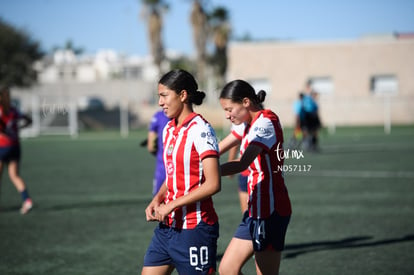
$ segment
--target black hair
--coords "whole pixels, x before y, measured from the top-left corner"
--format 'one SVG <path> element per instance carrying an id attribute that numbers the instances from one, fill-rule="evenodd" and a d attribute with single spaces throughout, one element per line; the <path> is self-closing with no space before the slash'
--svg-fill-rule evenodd
<path id="1" fill-rule="evenodd" d="M 176 69 L 167 73 L 161 77 L 158 83 L 163 85 L 174 91 L 178 94 L 180 94 L 182 90 L 186 90 L 188 94 L 190 104 L 194 103 L 196 105 L 201 105 L 203 100 L 206 95 L 203 91 L 198 91 L 198 85 L 193 75 L 186 71 L 181 69 Z"/>
<path id="2" fill-rule="evenodd" d="M 263 108 L 262 104 L 264 101 L 266 96 L 266 92 L 264 90 L 260 90 L 256 95 L 255 89 L 247 82 L 243 80 L 238 79 L 230 82 L 225 85 L 220 94 L 220 99 L 229 99 L 233 101 L 241 104 L 244 98 L 249 98 L 254 104 L 258 105 Z"/>

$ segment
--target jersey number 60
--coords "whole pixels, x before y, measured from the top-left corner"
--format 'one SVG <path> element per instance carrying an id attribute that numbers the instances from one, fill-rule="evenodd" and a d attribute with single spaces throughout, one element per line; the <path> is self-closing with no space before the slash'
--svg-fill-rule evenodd
<path id="1" fill-rule="evenodd" d="M 199 252 L 197 247 L 190 247 L 189 250 L 190 258 L 190 262 L 191 266 L 198 266 L 200 262 L 201 265 L 207 265 L 208 263 L 208 247 L 206 246 L 202 246 L 201 248 L 200 246 Z"/>

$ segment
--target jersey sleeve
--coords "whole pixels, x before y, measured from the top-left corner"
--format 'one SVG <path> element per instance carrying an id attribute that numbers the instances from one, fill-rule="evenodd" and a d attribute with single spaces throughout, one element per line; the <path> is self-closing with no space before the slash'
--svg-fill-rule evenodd
<path id="1" fill-rule="evenodd" d="M 196 149 L 200 156 L 200 159 L 203 159 L 209 156 L 219 156 L 219 151 L 217 138 L 214 130 L 210 125 L 206 124 L 207 125 L 199 125 L 196 130 L 195 128 L 196 133 L 198 133 L 198 137 L 194 139 L 194 142 Z"/>
<path id="2" fill-rule="evenodd" d="M 263 149 L 268 150 L 276 143 L 276 135 L 274 127 L 271 120 L 263 117 L 258 119 L 257 120 L 252 126 L 248 134 L 248 142 L 262 147 Z"/>
<path id="3" fill-rule="evenodd" d="M 231 130 L 231 134 L 237 138 L 237 139 L 241 141 L 244 134 L 244 133 L 246 126 L 244 123 L 242 123 L 238 125 L 234 124 L 232 124 Z"/>

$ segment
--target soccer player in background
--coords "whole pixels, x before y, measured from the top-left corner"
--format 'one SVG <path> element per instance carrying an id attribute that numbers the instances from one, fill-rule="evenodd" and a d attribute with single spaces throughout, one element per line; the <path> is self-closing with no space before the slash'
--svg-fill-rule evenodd
<path id="1" fill-rule="evenodd" d="M 211 125 L 200 115 L 193 111 L 193 104 L 200 105 L 205 97 L 205 93 L 198 90 L 198 85 L 193 76 L 184 70 L 173 70 L 162 76 L 158 84 L 159 104 L 170 119 L 163 132 L 163 141 L 164 149 L 163 156 L 166 167 L 166 181 L 149 204 L 145 211 L 147 221 L 158 221 L 159 225 L 155 228 L 153 237 L 144 258 L 143 275 L 154 274 L 170 274 L 175 268 L 179 274 L 215 274 L 216 266 L 217 241 L 219 234 L 218 218 L 213 205 L 212 196 L 221 190 L 221 180 L 219 170 L 219 155 L 217 138 Z"/>
<path id="2" fill-rule="evenodd" d="M 165 166 L 163 160 L 163 150 L 162 135 L 164 127 L 168 123 L 169 119 L 162 110 L 155 113 L 152 118 L 149 127 L 147 138 L 147 150 L 154 155 L 155 155 L 156 159 L 154 175 L 153 180 L 153 188 L 152 195 L 155 196 L 158 192 L 161 186 L 165 180 Z"/>
<path id="3" fill-rule="evenodd" d="M 242 220 L 224 254 L 219 269 L 219 274 L 240 274 L 243 265 L 254 253 L 257 274 L 278 274 L 281 256 L 281 252 L 284 247 L 285 236 L 291 214 L 291 204 L 282 173 L 276 168 L 283 164 L 283 159 L 277 156 L 278 149 L 283 149 L 283 133 L 278 116 L 269 109 L 264 109 L 262 105 L 266 95 L 265 91 L 261 90 L 257 94 L 250 84 L 242 80 L 237 80 L 227 83 L 220 95 L 220 103 L 225 112 L 226 117 L 234 124 L 243 126 L 238 128 L 238 135 L 242 140 L 233 135 L 233 142 L 227 142 L 227 148 L 241 143 L 241 158 L 221 165 L 221 175 L 225 176 L 242 172 L 249 168 L 248 185 L 249 200 L 248 208 Z"/>
<path id="4" fill-rule="evenodd" d="M 25 182 L 19 175 L 19 165 L 21 154 L 21 148 L 19 138 L 19 129 L 29 125 L 33 122 L 28 116 L 20 113 L 15 107 L 11 105 L 10 92 L 9 88 L 4 86 L 5 87 L 0 87 L 0 179 L 2 174 L 4 166 L 7 165 L 10 179 L 19 193 L 21 194 L 22 204 L 20 211 L 21 214 L 26 214 L 32 209 L 33 205 L 32 199 L 29 195 Z M 18 123 L 23 120 L 23 125 Z"/>

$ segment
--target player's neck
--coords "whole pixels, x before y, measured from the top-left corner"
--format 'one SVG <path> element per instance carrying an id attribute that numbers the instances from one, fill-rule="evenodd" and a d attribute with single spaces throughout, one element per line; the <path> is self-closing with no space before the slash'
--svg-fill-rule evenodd
<path id="1" fill-rule="evenodd" d="M 182 111 L 178 117 L 176 119 L 176 126 L 179 127 L 180 127 L 189 115 L 193 113 L 193 112 L 192 108 L 184 107 Z"/>

